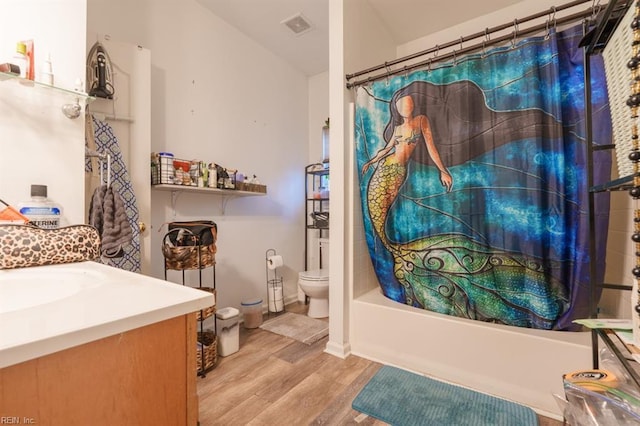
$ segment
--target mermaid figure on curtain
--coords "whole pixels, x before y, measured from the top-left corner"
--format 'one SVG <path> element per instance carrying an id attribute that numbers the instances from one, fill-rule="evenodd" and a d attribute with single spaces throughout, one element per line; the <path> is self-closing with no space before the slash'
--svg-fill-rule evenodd
<path id="1" fill-rule="evenodd" d="M 436 312 L 483 321 L 528 327 L 552 329 L 555 321 L 568 307 L 567 288 L 550 274 L 542 261 L 533 257 L 492 247 L 462 233 L 448 233 L 426 236 L 406 242 L 391 241 L 386 232 L 388 216 L 407 178 L 407 168 L 410 160 L 433 163 L 438 171 L 443 190 L 449 193 L 457 183 L 445 164 L 450 167 L 509 142 L 535 136 L 558 137 L 563 129 L 553 117 L 538 109 L 497 112 L 487 107 L 481 90 L 469 80 L 445 85 L 436 85 L 422 81 L 415 81 L 394 93 L 390 103 L 390 119 L 384 131 L 385 146 L 361 167 L 365 176 L 371 167 L 376 167 L 367 185 L 367 207 L 376 236 L 393 257 L 395 277 L 404 289 L 407 304 L 421 307 Z"/>

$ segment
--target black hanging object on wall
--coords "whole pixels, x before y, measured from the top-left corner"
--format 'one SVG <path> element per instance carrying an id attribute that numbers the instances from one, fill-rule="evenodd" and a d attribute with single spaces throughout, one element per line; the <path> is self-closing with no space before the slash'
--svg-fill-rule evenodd
<path id="1" fill-rule="evenodd" d="M 593 47 L 593 52 L 601 52 L 607 44 L 613 33 L 617 27 L 617 24 L 627 11 L 629 6 L 632 2 L 632 0 L 626 0 L 621 2 L 614 8 L 610 10 L 605 9 L 600 12 L 596 19 L 596 24 L 583 38 L 579 43 L 579 47 L 589 46 Z"/>
<path id="2" fill-rule="evenodd" d="M 105 48 L 100 42 L 96 42 L 91 49 L 87 58 L 87 86 L 89 95 L 101 98 L 112 99 L 115 91 L 113 84 L 113 73 L 111 61 Z"/>

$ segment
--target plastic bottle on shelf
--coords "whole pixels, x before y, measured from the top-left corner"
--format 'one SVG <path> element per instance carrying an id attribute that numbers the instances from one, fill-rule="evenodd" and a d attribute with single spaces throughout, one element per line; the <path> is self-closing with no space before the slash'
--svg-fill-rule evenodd
<path id="1" fill-rule="evenodd" d="M 54 85 L 54 78 L 51 59 L 51 54 L 49 53 L 43 65 L 40 78 L 41 83 L 49 85 Z"/>
<path id="2" fill-rule="evenodd" d="M 218 181 L 217 174 L 217 168 L 214 163 L 210 163 L 208 166 L 209 171 L 208 178 L 208 187 L 211 188 L 216 188 L 217 186 L 217 179 Z"/>
<path id="3" fill-rule="evenodd" d="M 19 41 L 16 45 L 16 54 L 14 58 L 15 65 L 18 65 L 20 70 L 20 74 L 19 74 L 21 78 L 27 78 L 28 68 L 28 59 L 26 53 L 27 48 L 25 42 Z"/>
<path id="4" fill-rule="evenodd" d="M 57 204 L 47 198 L 47 185 L 31 185 L 31 199 L 18 205 L 20 213 L 27 217 L 32 224 L 44 229 L 54 229 L 60 227 L 62 208 Z"/>
<path id="5" fill-rule="evenodd" d="M 25 40 L 22 42 L 26 46 L 26 50 L 25 54 L 27 58 L 27 73 L 26 78 L 30 80 L 35 80 L 35 66 L 34 57 L 35 59 L 34 50 L 34 44 L 33 40 Z"/>

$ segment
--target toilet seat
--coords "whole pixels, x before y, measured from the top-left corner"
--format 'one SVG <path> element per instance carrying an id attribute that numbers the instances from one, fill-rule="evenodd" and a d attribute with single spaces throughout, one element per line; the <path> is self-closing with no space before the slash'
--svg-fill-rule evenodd
<path id="1" fill-rule="evenodd" d="M 299 273 L 298 284 L 309 300 L 309 305 L 307 315 L 313 318 L 325 318 L 329 316 L 329 269 L 318 269 L 316 270 L 303 271 Z"/>
<path id="2" fill-rule="evenodd" d="M 316 281 L 328 281 L 329 277 L 329 271 L 326 269 L 320 269 L 314 270 L 303 271 L 299 273 L 299 279 L 302 280 L 311 282 Z"/>

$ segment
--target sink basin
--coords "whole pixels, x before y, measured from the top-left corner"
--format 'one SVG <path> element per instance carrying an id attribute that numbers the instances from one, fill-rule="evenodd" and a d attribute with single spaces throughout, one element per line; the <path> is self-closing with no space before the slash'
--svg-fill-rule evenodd
<path id="1" fill-rule="evenodd" d="M 62 267 L 43 270 L 39 268 L 28 268 L 4 271 L 0 271 L 0 314 L 26 309 L 53 302 L 73 296 L 83 290 L 99 286 L 102 279 L 101 274 L 91 271 L 76 270 Z"/>

